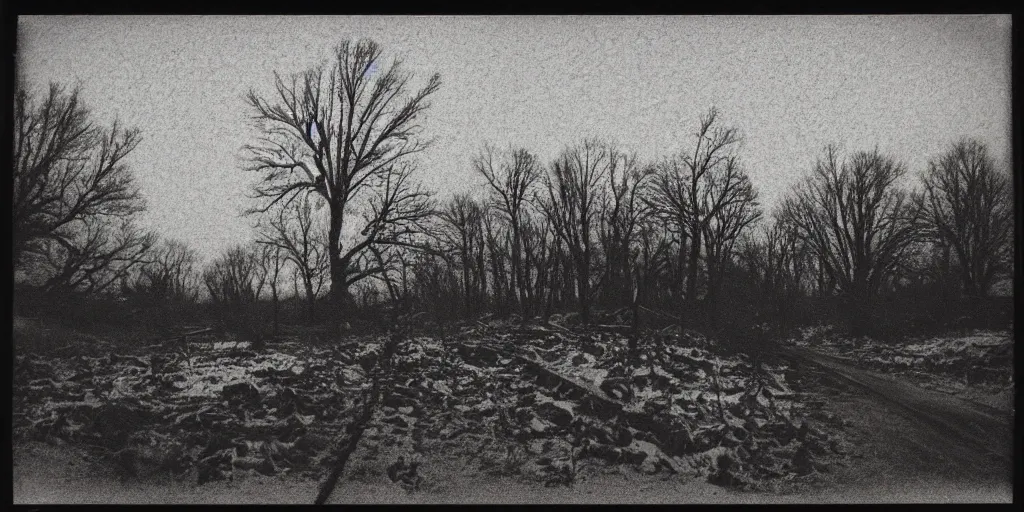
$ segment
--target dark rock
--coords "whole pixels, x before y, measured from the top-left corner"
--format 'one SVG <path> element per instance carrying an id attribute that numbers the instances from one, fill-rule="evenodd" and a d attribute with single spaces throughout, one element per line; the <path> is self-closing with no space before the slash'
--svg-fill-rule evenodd
<path id="1" fill-rule="evenodd" d="M 622 457 L 625 461 L 630 464 L 640 464 L 644 463 L 648 456 L 647 452 L 637 449 L 630 449 L 626 448 L 622 450 Z"/>
<path id="2" fill-rule="evenodd" d="M 616 436 L 609 428 L 599 425 L 590 425 L 585 431 L 584 435 L 594 441 L 599 443 L 608 444 L 614 444 Z"/>
<path id="3" fill-rule="evenodd" d="M 741 442 L 746 440 L 749 436 L 747 430 L 739 426 L 737 426 L 732 429 L 732 433 L 735 438 Z"/>
<path id="4" fill-rule="evenodd" d="M 521 395 L 517 401 L 517 406 L 522 407 L 526 407 L 530 406 L 534 404 L 536 400 L 536 396 L 534 392 L 529 392 Z"/>
<path id="5" fill-rule="evenodd" d="M 109 445 L 121 445 L 133 434 L 143 429 L 149 424 L 151 417 L 150 413 L 142 409 L 117 403 L 109 403 L 98 408 L 93 419 L 93 423 L 96 433 L 100 435 L 103 442 Z"/>
<path id="6" fill-rule="evenodd" d="M 245 402 L 257 400 L 260 396 L 259 390 L 252 383 L 237 383 L 224 386 L 222 393 L 222 397 L 230 402 Z"/>
<path id="7" fill-rule="evenodd" d="M 622 401 L 629 401 L 632 397 L 631 388 L 627 379 L 619 377 L 614 377 L 612 378 L 606 378 L 600 385 L 600 389 L 613 398 Z"/>
<path id="8" fill-rule="evenodd" d="M 255 468 L 257 472 L 266 476 L 272 476 L 277 473 L 277 469 L 273 463 L 270 459 L 271 458 L 267 458 Z"/>
<path id="9" fill-rule="evenodd" d="M 574 312 L 570 312 L 565 315 L 562 321 L 564 326 L 576 326 L 581 324 L 581 318 L 579 313 Z"/>
<path id="10" fill-rule="evenodd" d="M 590 455 L 607 461 L 611 463 L 618 463 L 621 457 L 621 450 L 608 444 L 600 443 L 592 443 L 586 448 L 586 453 Z"/>
<path id="11" fill-rule="evenodd" d="M 534 412 L 530 408 L 526 407 L 520 407 L 515 410 L 513 418 L 517 421 L 522 424 L 529 423 L 531 419 L 535 417 Z"/>
<path id="12" fill-rule="evenodd" d="M 625 447 L 631 445 L 633 441 L 634 437 L 631 431 L 627 428 L 619 428 L 616 433 L 615 440 L 615 445 L 621 447 Z"/>
<path id="13" fill-rule="evenodd" d="M 390 393 L 384 401 L 382 405 L 396 409 L 403 407 L 411 407 L 416 405 L 416 401 L 405 396 L 395 393 Z"/>
<path id="14" fill-rule="evenodd" d="M 584 352 L 589 354 L 597 358 L 601 358 L 605 353 L 605 349 L 604 345 L 589 340 L 589 341 L 582 344 L 581 348 Z"/>
<path id="15" fill-rule="evenodd" d="M 407 466 L 405 462 L 404 457 L 399 457 L 398 460 L 390 465 L 389 466 L 386 471 L 389 478 L 392 482 L 397 482 L 402 474 L 407 470 Z"/>
<path id="16" fill-rule="evenodd" d="M 357 361 L 360 366 L 365 372 L 369 372 L 373 368 L 376 363 L 379 354 L 373 351 L 369 351 L 362 354 L 358 357 Z"/>
<path id="17" fill-rule="evenodd" d="M 809 432 L 809 422 L 804 421 L 799 428 L 796 435 L 796 439 L 802 442 L 806 440 Z"/>
<path id="18" fill-rule="evenodd" d="M 562 427 L 566 427 L 572 424 L 574 417 L 573 412 L 560 404 L 553 402 L 544 402 L 537 407 L 537 415 L 542 418 L 547 420 L 554 424 Z"/>
<path id="19" fill-rule="evenodd" d="M 731 431 L 726 431 L 726 432 L 722 439 L 720 444 L 725 447 L 730 448 L 738 446 L 743 442 L 736 438 Z"/>
<path id="20" fill-rule="evenodd" d="M 410 426 L 409 422 L 400 415 L 395 414 L 381 419 L 382 422 L 389 424 L 394 425 L 401 428 L 406 428 Z"/>
<path id="21" fill-rule="evenodd" d="M 682 455 L 694 451 L 695 445 L 692 435 L 688 428 L 681 427 L 674 427 L 670 429 L 667 438 L 659 439 L 661 447 L 667 454 L 675 456 Z"/>
<path id="22" fill-rule="evenodd" d="M 794 468 L 799 475 L 806 475 L 813 472 L 815 464 L 810 451 L 806 444 L 801 444 L 794 454 L 792 461 Z"/>

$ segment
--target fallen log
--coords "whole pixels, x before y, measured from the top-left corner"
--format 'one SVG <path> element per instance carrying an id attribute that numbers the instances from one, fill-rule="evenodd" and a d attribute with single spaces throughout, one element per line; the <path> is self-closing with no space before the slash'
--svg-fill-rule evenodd
<path id="1" fill-rule="evenodd" d="M 200 329 L 167 338 L 168 339 L 179 339 L 192 336 L 197 336 L 203 334 L 211 333 L 215 330 L 211 327 Z"/>
<path id="2" fill-rule="evenodd" d="M 188 337 L 212 333 L 215 330 L 211 327 L 200 329 L 177 335 L 156 339 L 154 343 L 148 346 L 147 348 L 155 348 L 167 344 L 167 343 L 176 341 L 180 343 L 184 343 L 188 341 Z"/>
<path id="3" fill-rule="evenodd" d="M 621 334 L 629 334 L 633 332 L 633 327 L 629 325 L 595 325 L 591 326 L 592 329 Z"/>
<path id="4" fill-rule="evenodd" d="M 571 376 L 563 375 L 547 367 L 544 363 L 529 357 L 521 355 L 513 355 L 515 359 L 524 363 L 529 368 L 535 372 L 552 378 L 574 389 L 581 391 L 586 396 L 596 400 L 602 404 L 612 407 L 614 411 L 618 412 L 622 410 L 624 404 L 604 393 L 604 391 L 589 382 L 578 379 Z"/>
<path id="5" fill-rule="evenodd" d="M 486 352 L 490 358 L 510 357 L 524 364 L 526 369 L 538 375 L 552 379 L 563 385 L 582 393 L 585 400 L 594 406 L 595 412 L 601 411 L 608 416 L 617 416 L 628 424 L 645 425 L 658 421 L 649 415 L 642 412 L 626 412 L 624 403 L 608 395 L 601 389 L 589 382 L 570 376 L 562 374 L 550 368 L 539 360 L 521 354 L 510 354 L 505 347 L 498 346 L 492 347 L 479 344 L 463 343 L 458 344 L 462 349 L 460 353 L 472 356 L 478 351 Z M 658 450 L 667 465 L 674 471 L 679 472 L 680 468 L 675 460 L 664 452 L 664 448 L 655 443 L 648 443 Z"/>

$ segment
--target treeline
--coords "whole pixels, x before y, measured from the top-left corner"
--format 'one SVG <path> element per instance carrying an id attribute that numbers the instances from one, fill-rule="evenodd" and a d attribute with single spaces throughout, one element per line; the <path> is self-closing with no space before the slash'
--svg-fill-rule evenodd
<path id="1" fill-rule="evenodd" d="M 844 154 L 829 146 L 803 179 L 771 213 L 765 213 L 736 153 L 736 129 L 722 127 L 714 109 L 700 121 L 692 145 L 650 165 L 607 144 L 589 140 L 569 148 L 546 166 L 523 148 L 499 153 L 487 148 L 473 165 L 487 180 L 487 189 L 480 194 L 462 193 L 443 203 L 422 236 L 429 251 L 422 251 L 382 275 L 392 299 L 412 310 L 429 310 L 441 318 L 471 317 L 490 312 L 547 318 L 553 313 L 575 311 L 582 322 L 590 322 L 593 308 L 637 310 L 652 318 L 666 318 L 705 331 L 767 322 L 780 329 L 824 321 L 845 322 L 859 334 L 999 324 L 1009 317 L 990 318 L 987 311 L 1008 307 L 1009 301 L 991 303 L 989 295 L 996 280 L 1008 278 L 1012 259 L 1012 201 L 1008 175 L 998 172 L 984 145 L 968 139 L 954 143 L 947 152 L 934 158 L 916 184 L 907 179 L 905 166 L 876 150 Z M 369 282 L 359 290 L 362 297 L 377 297 L 377 290 Z"/>
<path id="2" fill-rule="evenodd" d="M 289 77 L 275 76 L 272 95 L 251 91 L 245 99 L 260 137 L 244 148 L 250 157 L 246 171 L 260 175 L 253 191 L 253 243 L 232 248 L 205 265 L 186 241 L 166 240 L 138 228 L 134 219 L 146 206 L 124 159 L 141 140 L 138 130 L 98 126 L 73 92 L 54 85 L 40 102 L 21 89 L 15 103 L 14 255 L 17 275 L 35 291 L 18 295 L 49 297 L 102 296 L 131 305 L 128 312 L 182 310 L 181 319 L 205 310 L 194 305 L 209 301 L 221 317 L 242 327 L 254 323 L 281 324 L 281 301 L 300 302 L 285 321 L 326 322 L 336 328 L 385 305 L 402 312 L 427 312 L 439 322 L 492 314 L 542 320 L 569 312 L 585 323 L 609 321 L 597 312 L 627 311 L 645 320 L 728 334 L 762 323 L 779 330 L 818 322 L 845 323 L 856 335 L 998 325 L 1010 310 L 1006 301 L 992 307 L 992 286 L 1011 275 L 1014 210 L 1009 173 L 997 168 L 985 145 L 968 137 L 955 142 L 917 173 L 878 149 L 845 151 L 831 145 L 803 170 L 778 170 L 806 175 L 775 208 L 765 209 L 743 165 L 740 130 L 713 108 L 693 124 L 692 136 L 651 162 L 606 141 L 585 138 L 547 161 L 527 148 L 484 146 L 471 163 L 484 186 L 441 198 L 417 185 L 414 155 L 430 146 L 417 124 L 442 82 L 436 74 L 416 91 L 398 59 L 386 65 L 375 42 L 339 44 L 334 60 Z M 252 313 L 261 300 L 271 306 Z"/>

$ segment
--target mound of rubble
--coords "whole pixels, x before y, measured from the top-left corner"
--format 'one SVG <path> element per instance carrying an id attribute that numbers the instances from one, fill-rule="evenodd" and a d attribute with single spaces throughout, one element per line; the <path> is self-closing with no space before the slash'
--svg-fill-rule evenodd
<path id="1" fill-rule="evenodd" d="M 535 326 L 520 327 L 494 322 L 445 338 L 414 337 L 402 344 L 394 363 L 397 378 L 361 439 L 362 459 L 372 459 L 382 450 L 404 454 L 386 470 L 390 479 L 412 490 L 418 488 L 417 465 L 430 464 L 432 455 L 458 456 L 477 461 L 481 470 L 530 478 L 549 485 L 570 485 L 590 468 L 631 466 L 642 472 L 701 475 L 718 484 L 741 488 L 766 488 L 775 482 L 812 480 L 847 451 L 830 424 L 810 420 L 804 393 L 795 393 L 786 382 L 786 367 L 762 364 L 756 370 L 744 356 L 728 358 L 713 355 L 713 343 L 691 333 L 647 336 L 636 358 L 628 354 L 626 336 L 608 331 Z M 227 343 L 188 352 L 169 350 L 145 356 L 81 356 L 65 358 L 18 355 L 14 367 L 14 429 L 19 437 L 94 447 L 97 457 L 117 463 L 127 477 L 148 471 L 166 471 L 202 483 L 256 472 L 267 475 L 295 471 L 317 475 L 330 460 L 329 449 L 352 418 L 382 345 L 382 338 L 363 337 L 331 347 L 315 347 L 299 342 L 283 343 L 259 352 Z"/>

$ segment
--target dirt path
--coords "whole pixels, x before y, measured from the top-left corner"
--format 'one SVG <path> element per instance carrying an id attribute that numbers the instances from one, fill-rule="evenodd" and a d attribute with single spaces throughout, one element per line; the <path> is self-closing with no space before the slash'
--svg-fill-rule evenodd
<path id="1" fill-rule="evenodd" d="M 786 354 L 802 372 L 819 372 L 833 387 L 831 400 L 827 405 L 831 412 L 849 421 L 860 456 L 848 467 L 836 473 L 833 485 L 835 492 L 842 493 L 853 488 L 872 490 L 879 496 L 889 495 L 893 501 L 905 501 L 906 497 L 919 496 L 925 501 L 973 501 L 1000 502 L 1012 500 L 1012 455 L 1013 451 L 1012 414 L 945 394 L 920 388 L 885 375 L 856 368 L 844 360 L 805 349 L 787 349 Z"/>

